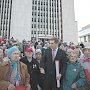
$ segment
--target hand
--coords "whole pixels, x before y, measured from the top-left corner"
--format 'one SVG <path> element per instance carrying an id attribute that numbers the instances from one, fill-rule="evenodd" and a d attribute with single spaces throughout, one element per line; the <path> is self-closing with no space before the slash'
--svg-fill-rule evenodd
<path id="1" fill-rule="evenodd" d="M 40 68 L 40 72 L 43 74 L 45 74 L 45 72 L 44 68 Z"/>
<path id="2" fill-rule="evenodd" d="M 73 88 L 71 89 L 77 89 L 77 87 L 75 83 L 73 83 L 71 87 Z"/>
<path id="3" fill-rule="evenodd" d="M 30 84 L 26 85 L 24 86 L 26 86 L 26 90 L 30 90 L 31 88 Z"/>
<path id="4" fill-rule="evenodd" d="M 15 90 L 15 86 L 12 84 L 11 83 L 8 87 L 8 90 Z"/>
<path id="5" fill-rule="evenodd" d="M 61 74 L 60 74 L 56 76 L 56 79 L 59 80 L 61 79 Z"/>

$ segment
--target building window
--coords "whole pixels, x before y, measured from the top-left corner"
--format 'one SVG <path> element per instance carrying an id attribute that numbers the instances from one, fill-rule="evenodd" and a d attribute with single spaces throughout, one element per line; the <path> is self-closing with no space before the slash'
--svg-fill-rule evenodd
<path id="1" fill-rule="evenodd" d="M 44 4 L 45 6 L 45 1 Z"/>
<path id="2" fill-rule="evenodd" d="M 38 18 L 38 22 L 40 22 L 40 18 Z"/>
<path id="3" fill-rule="evenodd" d="M 31 34 L 33 34 L 33 31 L 31 31 Z"/>
<path id="4" fill-rule="evenodd" d="M 38 11 L 38 16 L 40 16 L 40 13 Z"/>
<path id="5" fill-rule="evenodd" d="M 48 11 L 48 8 L 46 8 L 46 11 Z"/>
<path id="6" fill-rule="evenodd" d="M 38 1 L 38 5 L 40 5 L 40 1 Z"/>
<path id="7" fill-rule="evenodd" d="M 42 33 L 45 34 L 45 31 Z"/>
<path id="8" fill-rule="evenodd" d="M 35 13 L 35 17 L 37 15 L 36 11 Z"/>
<path id="9" fill-rule="evenodd" d="M 39 35 L 39 30 L 38 33 Z"/>
<path id="10" fill-rule="evenodd" d="M 41 33 L 42 35 L 42 30 Z"/>
<path id="11" fill-rule="evenodd" d="M 46 5 L 48 5 L 48 2 L 46 2 Z"/>
<path id="12" fill-rule="evenodd" d="M 34 31 L 34 34 L 36 34 L 36 31 Z"/>
<path id="13" fill-rule="evenodd" d="M 88 35 L 88 42 L 90 42 L 90 35 Z"/>
<path id="14" fill-rule="evenodd" d="M 41 27 L 42 29 L 42 24 Z"/>
<path id="15" fill-rule="evenodd" d="M 37 6 L 35 6 L 35 10 L 37 10 Z"/>
<path id="16" fill-rule="evenodd" d="M 44 6 L 44 10 L 45 12 L 45 8 Z"/>
<path id="17" fill-rule="evenodd" d="M 84 38 L 84 42 L 87 42 L 86 37 L 85 35 Z"/>
<path id="18" fill-rule="evenodd" d="M 41 5 L 43 5 L 43 2 L 41 2 Z"/>
<path id="19" fill-rule="evenodd" d="M 37 1 L 35 1 L 35 4 L 37 4 Z"/>
<path id="20" fill-rule="evenodd" d="M 41 8 L 41 12 L 43 10 L 42 6 Z"/>
<path id="21" fill-rule="evenodd" d="M 40 28 L 40 25 L 38 23 L 38 28 Z"/>
<path id="22" fill-rule="evenodd" d="M 32 23 L 32 27 L 33 29 L 33 25 Z"/>
<path id="23" fill-rule="evenodd" d="M 41 15 L 42 17 L 42 12 Z"/>
<path id="24" fill-rule="evenodd" d="M 34 28 L 36 28 L 36 24 L 34 24 Z"/>
<path id="25" fill-rule="evenodd" d="M 48 31 L 45 32 L 48 34 Z"/>
<path id="26" fill-rule="evenodd" d="M 40 7 L 38 7 L 38 10 L 40 10 Z"/>
<path id="27" fill-rule="evenodd" d="M 36 18 L 35 17 L 34 22 L 36 22 Z"/>
<path id="28" fill-rule="evenodd" d="M 34 10 L 34 6 L 32 6 L 32 10 Z"/>
<path id="29" fill-rule="evenodd" d="M 34 1 L 31 3 L 34 4 Z"/>
<path id="30" fill-rule="evenodd" d="M 42 18 L 41 21 L 42 23 Z"/>
<path id="31" fill-rule="evenodd" d="M 33 19 L 32 17 L 32 21 L 33 23 Z"/>
<path id="32" fill-rule="evenodd" d="M 45 29 L 45 24 L 44 27 Z"/>

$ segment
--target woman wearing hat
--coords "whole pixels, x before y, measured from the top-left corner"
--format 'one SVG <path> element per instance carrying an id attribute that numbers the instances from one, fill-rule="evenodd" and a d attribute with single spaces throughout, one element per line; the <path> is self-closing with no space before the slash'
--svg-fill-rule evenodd
<path id="1" fill-rule="evenodd" d="M 30 77 L 28 73 L 27 66 L 21 62 L 19 60 L 20 53 L 19 49 L 15 46 L 11 47 L 10 49 L 8 49 L 7 53 L 7 57 L 11 60 L 4 62 L 4 63 L 0 65 L 0 90 L 19 90 L 17 89 L 22 90 L 30 90 L 30 86 L 29 81 L 30 83 Z"/>

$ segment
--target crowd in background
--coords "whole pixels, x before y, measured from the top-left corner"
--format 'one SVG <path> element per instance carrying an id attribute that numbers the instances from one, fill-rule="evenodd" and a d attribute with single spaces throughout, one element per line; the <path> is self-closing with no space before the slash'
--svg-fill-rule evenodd
<path id="1" fill-rule="evenodd" d="M 51 44 L 49 40 L 45 41 L 42 41 L 40 40 L 36 42 L 28 41 L 24 40 L 21 42 L 20 42 L 12 37 L 10 40 L 1 39 L 0 42 L 0 64 L 4 63 L 6 61 L 10 61 L 10 58 L 8 56 L 9 53 L 6 53 L 14 46 L 18 48 L 18 50 L 16 49 L 15 50 L 20 51 L 19 59 L 21 63 L 22 62 L 27 65 L 27 69 L 30 76 L 30 83 L 32 90 L 45 90 L 44 86 L 45 88 L 46 86 L 47 84 L 44 85 L 45 82 L 44 82 L 47 77 L 46 77 L 44 72 L 42 70 L 43 65 L 42 64 L 42 60 L 48 58 L 47 55 L 45 57 L 46 52 L 48 52 L 47 49 L 51 48 Z M 60 89 L 59 90 L 86 90 L 90 90 L 90 48 L 86 47 L 85 47 L 83 43 L 76 45 L 72 42 L 71 41 L 68 45 L 65 41 L 65 43 L 60 42 L 58 43 L 54 43 L 57 44 L 59 49 L 63 51 L 61 52 L 65 52 L 67 60 L 65 61 L 66 65 L 65 67 L 66 67 L 65 73 L 63 77 L 63 81 L 61 85 L 62 85 Z M 52 90 L 49 87 L 46 88 L 48 90 Z M 2 88 L 1 90 L 8 90 Z M 58 90 L 59 89 L 55 88 L 54 90 Z M 7 89 L 10 90 L 14 90 L 12 89 Z M 0 76 L 0 80 L 2 79 Z M 1 81 L 0 84 L 1 86 Z M 31 88 L 27 89 L 28 90 Z M 32 60 L 32 64 L 31 62 Z M 45 62 L 44 64 L 46 64 Z M 50 79 L 49 77 L 48 79 Z M 53 48 L 53 45 L 52 46 Z M 61 58 L 62 60 L 62 57 Z"/>

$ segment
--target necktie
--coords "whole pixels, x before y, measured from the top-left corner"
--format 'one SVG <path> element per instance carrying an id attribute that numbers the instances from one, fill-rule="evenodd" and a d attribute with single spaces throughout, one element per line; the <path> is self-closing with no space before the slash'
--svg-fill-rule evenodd
<path id="1" fill-rule="evenodd" d="M 55 58 L 55 51 L 57 50 L 52 50 L 52 58 L 53 62 Z"/>

